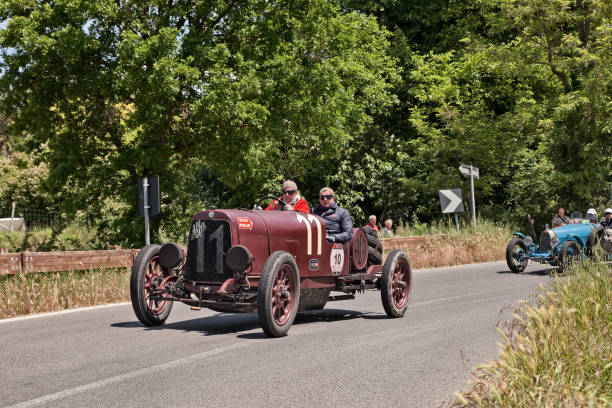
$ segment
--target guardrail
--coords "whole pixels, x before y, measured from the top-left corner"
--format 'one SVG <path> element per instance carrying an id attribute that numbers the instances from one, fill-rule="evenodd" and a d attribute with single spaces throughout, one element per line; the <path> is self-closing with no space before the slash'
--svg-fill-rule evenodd
<path id="1" fill-rule="evenodd" d="M 26 273 L 49 272 L 76 270 L 84 270 L 100 268 L 107 268 L 130 267 L 133 263 L 138 250 L 99 250 L 95 251 L 69 251 L 4 253 L 0 254 L 0 275 Z"/>
<path id="2" fill-rule="evenodd" d="M 0 253 L 0 275 L 4 275 L 24 273 L 57 272 L 62 271 L 97 269 L 125 267 L 131 267 L 139 250 L 125 250 L 117 249 L 115 250 L 74 251 L 36 252 L 4 253 Z M 384 250 L 388 250 L 406 247 L 412 245 L 422 245 L 430 236 L 412 236 L 410 237 L 402 237 L 382 238 Z"/>

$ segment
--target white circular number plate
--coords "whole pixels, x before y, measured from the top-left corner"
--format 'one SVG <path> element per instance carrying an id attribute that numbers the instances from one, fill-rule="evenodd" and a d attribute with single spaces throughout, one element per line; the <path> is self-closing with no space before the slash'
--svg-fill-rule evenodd
<path id="1" fill-rule="evenodd" d="M 339 275 L 342 271 L 344 263 L 344 252 L 343 248 L 341 244 L 334 244 L 331 251 L 330 263 L 332 274 L 335 276 Z"/>

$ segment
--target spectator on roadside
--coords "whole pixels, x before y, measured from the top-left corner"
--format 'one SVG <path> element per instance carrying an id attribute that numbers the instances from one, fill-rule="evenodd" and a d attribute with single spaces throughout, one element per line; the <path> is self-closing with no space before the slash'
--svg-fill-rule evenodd
<path id="1" fill-rule="evenodd" d="M 392 221 L 391 219 L 387 219 L 384 223 L 384 226 L 381 231 L 381 237 L 391 237 L 393 236 L 392 225 Z"/>
<path id="2" fill-rule="evenodd" d="M 570 223 L 570 218 L 565 215 L 565 211 L 563 207 L 559 207 L 557 215 L 553 218 L 551 225 L 552 223 L 552 228 L 555 228 Z"/>
<path id="3" fill-rule="evenodd" d="M 365 225 L 365 227 L 368 227 L 376 231 L 378 235 L 380 232 L 380 231 L 377 225 L 376 226 L 377 218 L 375 215 L 370 215 L 368 220 L 369 220 L 368 224 Z"/>
<path id="4" fill-rule="evenodd" d="M 606 208 L 604 212 L 604 218 L 600 223 L 603 229 L 612 228 L 612 208 Z"/>
<path id="5" fill-rule="evenodd" d="M 312 209 L 313 214 L 323 218 L 326 226 L 326 236 L 327 242 L 334 242 L 343 243 L 349 241 L 353 236 L 353 224 L 349 213 L 346 209 L 342 208 L 337 204 L 333 190 L 329 187 L 325 187 L 320 190 L 319 200 L 320 204 Z"/>
<path id="6" fill-rule="evenodd" d="M 274 199 L 266 208 L 266 211 L 280 210 L 287 211 L 295 211 L 305 213 L 309 213 L 310 209 L 306 200 L 300 197 L 296 183 L 291 180 L 286 180 L 282 186 L 282 196 L 277 199 L 285 204 L 283 205 Z"/>

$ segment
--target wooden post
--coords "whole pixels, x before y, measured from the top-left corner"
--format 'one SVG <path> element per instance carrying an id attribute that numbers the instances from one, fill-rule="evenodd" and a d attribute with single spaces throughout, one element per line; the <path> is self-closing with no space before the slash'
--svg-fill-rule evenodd
<path id="1" fill-rule="evenodd" d="M 10 231 L 13 232 L 13 222 L 15 210 L 15 202 L 12 202 L 11 220 L 10 223 Z"/>

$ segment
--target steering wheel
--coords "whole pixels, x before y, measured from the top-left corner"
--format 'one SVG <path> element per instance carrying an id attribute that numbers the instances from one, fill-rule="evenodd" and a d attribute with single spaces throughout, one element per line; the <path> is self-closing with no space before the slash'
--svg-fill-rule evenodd
<path id="1" fill-rule="evenodd" d="M 278 202 L 278 206 L 277 209 L 279 210 L 283 210 L 286 204 L 281 200 L 278 198 L 274 196 L 268 195 L 269 196 L 264 196 L 256 200 L 255 204 L 260 207 L 260 203 L 265 200 L 270 199 L 271 199 Z"/>

